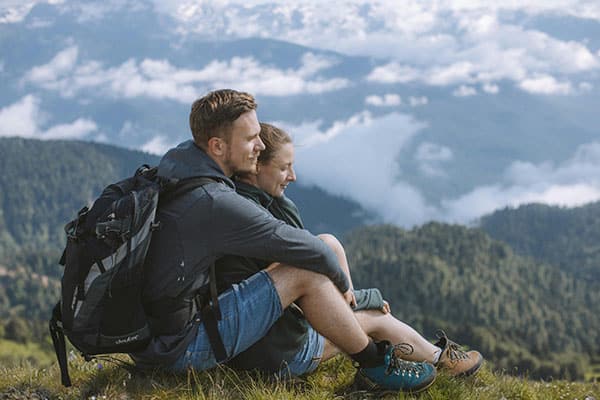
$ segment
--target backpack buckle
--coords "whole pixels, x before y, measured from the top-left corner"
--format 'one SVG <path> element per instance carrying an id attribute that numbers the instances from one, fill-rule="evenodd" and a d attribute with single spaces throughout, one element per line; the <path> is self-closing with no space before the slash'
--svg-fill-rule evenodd
<path id="1" fill-rule="evenodd" d="M 68 239 L 74 240 L 78 240 L 78 233 L 80 224 L 82 224 L 86 216 L 89 212 L 89 208 L 86 206 L 81 209 L 77 214 L 76 218 L 70 222 L 66 224 L 64 229 Z"/>

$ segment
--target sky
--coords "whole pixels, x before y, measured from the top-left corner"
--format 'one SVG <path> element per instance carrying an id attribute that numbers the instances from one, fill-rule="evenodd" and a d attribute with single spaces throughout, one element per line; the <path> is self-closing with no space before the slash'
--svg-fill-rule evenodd
<path id="1" fill-rule="evenodd" d="M 285 41 L 308 47 L 297 66 L 265 64 L 251 54 L 211 60 L 201 67 L 184 66 L 166 58 L 132 57 L 116 64 L 88 57 L 75 37 L 61 44 L 54 55 L 42 62 L 23 69 L 19 79 L 20 96 L 0 106 L 0 137 L 15 134 L 30 138 L 106 140 L 105 128 L 88 115 L 65 117 L 53 114 L 41 93 L 55 93 L 66 99 L 83 102 L 94 96 L 122 99 L 149 99 L 187 105 L 210 89 L 232 87 L 266 97 L 329 94 L 355 85 L 349 76 L 332 72 L 340 62 L 336 54 L 371 58 L 371 64 L 360 80 L 382 86 L 403 83 L 417 88 L 446 89 L 459 101 L 486 96 L 502 96 L 506 88 L 546 99 L 573 99 L 597 92 L 600 81 L 600 2 L 567 0 L 479 1 L 278 1 L 197 0 L 163 1 L 110 0 L 101 2 L 54 0 L 48 2 L 83 25 L 109 21 L 111 14 L 147 10 L 163 16 L 171 21 L 160 27 L 179 40 L 195 37 L 218 40 L 260 37 Z M 535 161 L 516 159 L 501 172 L 501 180 L 478 186 L 458 196 L 431 201 L 400 176 L 397 160 L 399 152 L 418 142 L 413 157 L 420 175 L 440 180 L 458 155 L 450 146 L 421 138 L 430 121 L 417 117 L 416 109 L 430 106 L 432 99 L 416 89 L 413 94 L 385 93 L 365 93 L 361 108 L 327 126 L 318 119 L 301 122 L 277 121 L 292 133 L 298 145 L 297 167 L 302 183 L 317 185 L 330 192 L 351 198 L 387 221 L 409 226 L 433 219 L 464 223 L 499 208 L 533 201 L 574 207 L 600 198 L 600 141 L 583 142 L 567 159 Z M 0 25 L 10 26 L 22 23 L 38 1 L 4 0 L 0 2 Z M 176 143 L 163 133 L 157 132 L 138 147 L 159 154 Z M 567 21 L 564 29 L 545 29 L 540 20 Z M 136 121 L 124 121 L 119 131 L 123 135 L 136 130 Z M 31 29 L 46 29 L 50 21 L 29 21 Z M 0 76 L 10 66 L 0 53 Z M 375 149 L 364 144 L 375 140 L 381 145 Z M 332 154 L 339 154 L 338 163 L 328 162 Z M 567 28 L 579 24 L 593 30 Z M 332 51 L 328 54 L 309 50 Z"/>

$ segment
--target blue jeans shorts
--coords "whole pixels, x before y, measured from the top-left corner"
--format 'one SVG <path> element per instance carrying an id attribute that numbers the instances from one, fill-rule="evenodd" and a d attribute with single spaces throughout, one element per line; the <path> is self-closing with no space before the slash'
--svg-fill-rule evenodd
<path id="1" fill-rule="evenodd" d="M 283 378 L 291 376 L 298 376 L 313 372 L 318 366 L 321 360 L 323 354 L 325 342 L 325 338 L 310 326 L 309 325 L 307 338 L 302 348 L 296 355 L 292 361 L 284 365 L 279 372 L 279 376 Z"/>
<path id="2" fill-rule="evenodd" d="M 279 296 L 269 275 L 264 271 L 260 271 L 249 278 L 233 286 L 219 296 L 219 303 L 222 319 L 218 321 L 218 328 L 229 359 L 234 357 L 264 336 L 273 324 L 282 314 L 282 308 Z M 190 367 L 199 370 L 209 369 L 217 365 L 204 325 L 200 324 L 196 337 L 190 344 L 182 356 L 169 368 L 174 371 L 183 371 Z"/>
<path id="3" fill-rule="evenodd" d="M 263 270 L 245 280 L 219 295 L 219 303 L 222 319 L 218 321 L 218 328 L 228 356 L 227 361 L 245 350 L 265 335 L 271 327 L 282 315 L 282 307 L 279 296 L 269 275 Z M 217 365 L 204 325 L 200 324 L 197 334 L 184 353 L 171 367 L 172 371 L 179 372 L 184 371 L 188 368 L 199 370 L 211 369 Z M 296 376 L 311 372 L 318 366 L 324 349 L 324 338 L 310 327 L 308 337 L 303 347 L 292 361 L 281 369 L 282 376 L 290 374 Z"/>

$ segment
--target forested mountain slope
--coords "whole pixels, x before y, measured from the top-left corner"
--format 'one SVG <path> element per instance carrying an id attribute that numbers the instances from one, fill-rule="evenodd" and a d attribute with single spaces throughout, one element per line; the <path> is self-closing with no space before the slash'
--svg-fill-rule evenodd
<path id="1" fill-rule="evenodd" d="M 515 209 L 511 208 L 500 210 L 482 218 L 480 222 L 481 228 L 491 236 L 507 243 L 519 254 L 531 256 L 539 260 L 559 266 L 564 270 L 568 270 L 585 279 L 600 281 L 600 201 L 580 207 L 572 208 L 564 208 L 539 204 L 526 205 Z"/>
<path id="2" fill-rule="evenodd" d="M 442 328 L 462 341 L 480 349 L 485 355 L 499 366 L 511 370 L 517 365 L 521 371 L 529 369 L 531 376 L 580 376 L 585 366 L 585 358 L 599 355 L 600 341 L 600 285 L 577 277 L 559 268 L 516 255 L 508 245 L 492 239 L 481 230 L 436 223 L 431 223 L 409 231 L 391 226 L 377 226 L 358 229 L 348 236 L 346 244 L 356 286 L 375 286 L 381 288 L 396 316 L 422 330 L 431 338 L 436 329 Z"/>

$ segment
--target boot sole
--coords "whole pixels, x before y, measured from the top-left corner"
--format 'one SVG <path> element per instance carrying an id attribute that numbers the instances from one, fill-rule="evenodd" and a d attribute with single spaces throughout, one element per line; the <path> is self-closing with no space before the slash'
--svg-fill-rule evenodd
<path id="1" fill-rule="evenodd" d="M 475 365 L 471 368 L 468 370 L 458 374 L 454 375 L 456 377 L 468 377 L 476 374 L 481 368 L 483 365 L 484 361 L 482 358 L 481 362 Z"/>
<path id="2" fill-rule="evenodd" d="M 424 383 L 420 386 L 414 388 L 408 389 L 402 389 L 394 390 L 382 388 L 378 387 L 379 385 L 370 381 L 368 378 L 361 375 L 358 372 L 354 381 L 352 387 L 358 391 L 365 391 L 368 393 L 378 395 L 380 396 L 391 395 L 401 392 L 409 394 L 419 393 L 429 388 L 436 380 L 437 374 L 435 374 L 431 380 Z M 362 382 L 362 386 L 358 381 L 357 383 L 357 379 Z"/>

